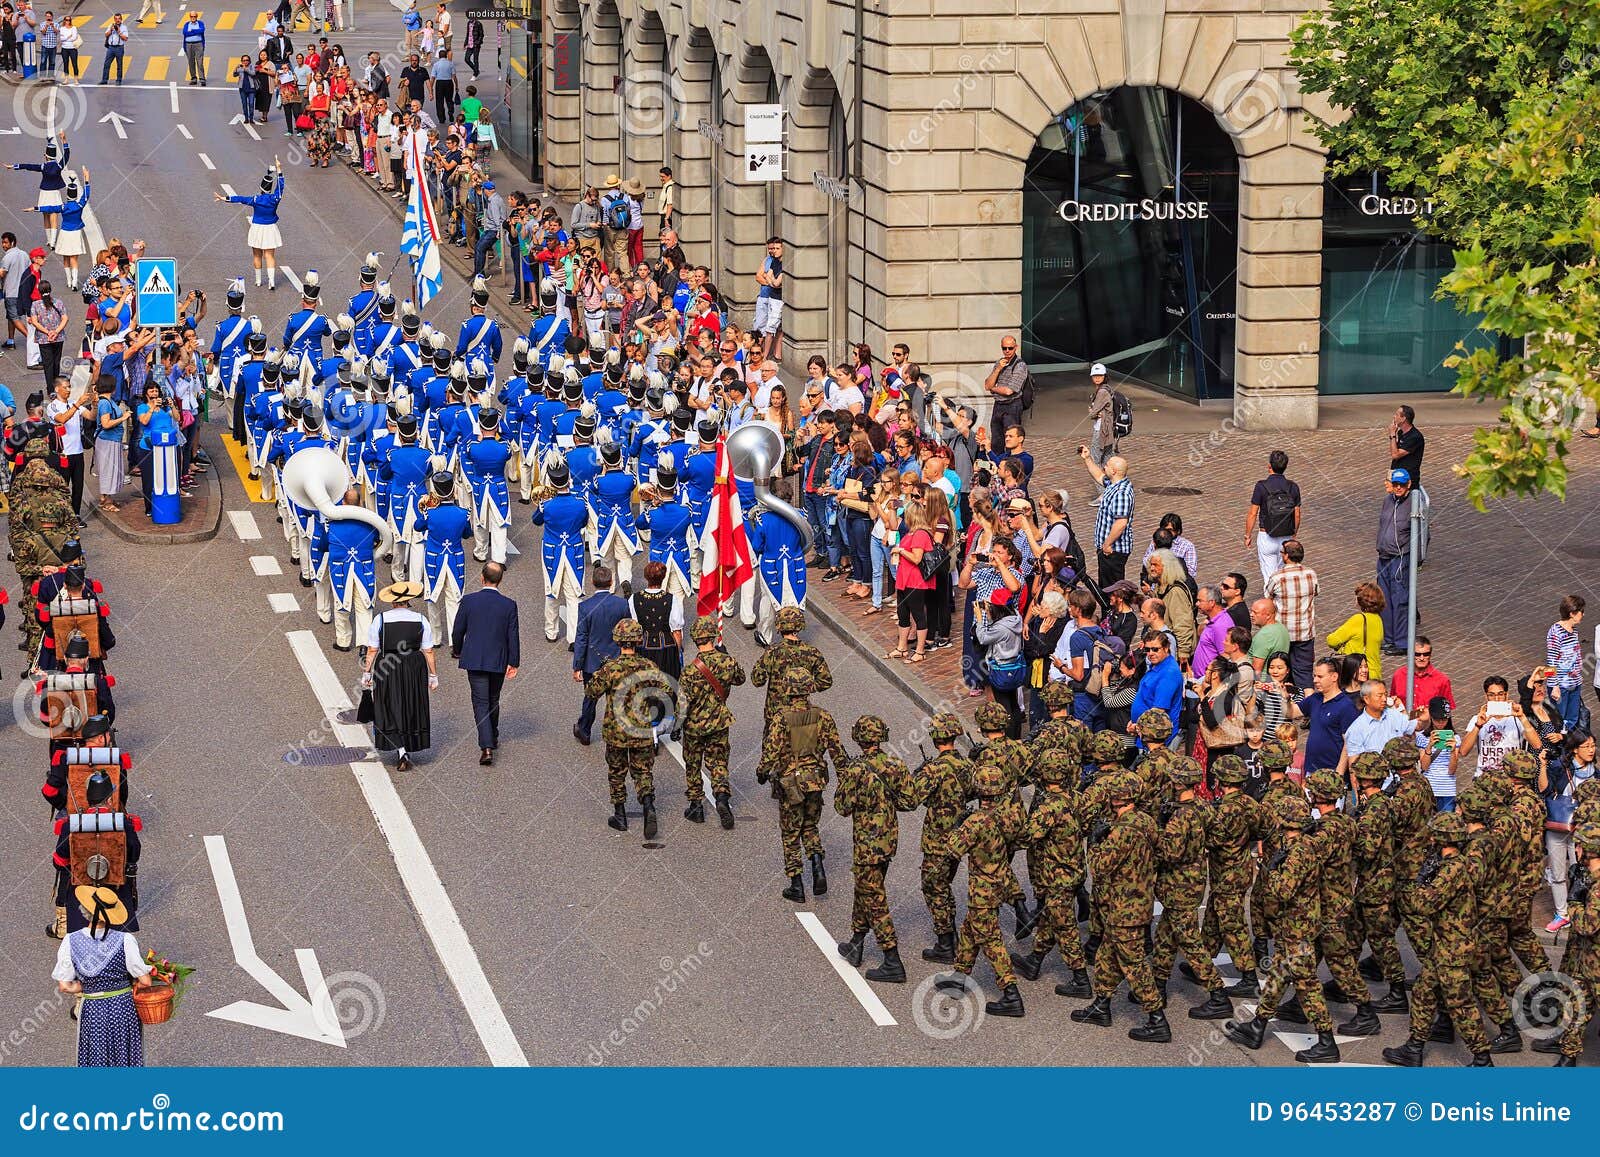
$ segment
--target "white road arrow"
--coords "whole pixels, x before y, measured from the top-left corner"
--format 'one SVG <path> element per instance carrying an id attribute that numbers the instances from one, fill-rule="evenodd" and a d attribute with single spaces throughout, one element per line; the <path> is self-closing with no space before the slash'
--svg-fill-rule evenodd
<path id="1" fill-rule="evenodd" d="M 8 129 L 0 129 L 0 135 L 19 135 L 22 131 L 21 126 Z"/>
<path id="2" fill-rule="evenodd" d="M 223 836 L 205 836 L 205 843 L 236 963 L 281 1003 L 281 1008 L 241 1000 L 207 1015 L 344 1048 L 346 1044 L 313 949 L 295 949 L 309 1000 L 262 961 L 256 953 L 240 893 Z"/>
<path id="3" fill-rule="evenodd" d="M 134 123 L 132 119 L 116 111 L 111 111 L 101 118 L 99 123 L 111 123 L 119 139 L 126 140 L 127 136 L 124 125 L 128 123 Z"/>

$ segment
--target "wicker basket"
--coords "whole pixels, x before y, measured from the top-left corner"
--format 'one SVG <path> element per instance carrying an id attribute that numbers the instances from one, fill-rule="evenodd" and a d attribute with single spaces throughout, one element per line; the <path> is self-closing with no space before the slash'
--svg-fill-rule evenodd
<path id="1" fill-rule="evenodd" d="M 171 985 L 163 983 L 156 983 L 146 987 L 135 987 L 132 995 L 140 1021 L 144 1025 L 154 1025 L 166 1022 L 172 1015 L 174 1003 L 175 991 Z"/>

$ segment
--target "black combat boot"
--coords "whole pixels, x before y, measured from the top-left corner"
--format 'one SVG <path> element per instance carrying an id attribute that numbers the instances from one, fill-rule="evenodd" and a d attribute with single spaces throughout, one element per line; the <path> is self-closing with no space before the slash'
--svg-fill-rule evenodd
<path id="1" fill-rule="evenodd" d="M 1299 999 L 1298 994 L 1280 1003 L 1275 1014 L 1275 1019 L 1288 1023 L 1304 1024 L 1309 1022 Z"/>
<path id="2" fill-rule="evenodd" d="M 1323 984 L 1322 989 L 1325 1000 L 1331 1003 L 1349 1004 L 1350 1003 L 1360 1003 L 1356 998 L 1352 998 L 1335 980 L 1330 979 Z"/>
<path id="3" fill-rule="evenodd" d="M 1010 954 L 1012 962 L 1019 975 L 1028 980 L 1035 981 L 1040 977 L 1042 965 L 1048 953 L 1036 949 L 1028 955 L 1020 955 L 1014 952 Z"/>
<path id="4" fill-rule="evenodd" d="M 1455 1034 L 1452 1023 L 1446 1013 L 1442 1009 L 1437 1013 L 1430 1030 L 1428 1038 L 1430 1042 L 1446 1044 L 1453 1043 L 1455 1039 Z"/>
<path id="5" fill-rule="evenodd" d="M 703 800 L 693 800 L 685 809 L 683 813 L 686 819 L 696 823 L 705 823 L 705 806 Z"/>
<path id="6" fill-rule="evenodd" d="M 644 836 L 645 840 L 652 840 L 656 838 L 658 830 L 658 825 L 656 811 L 654 805 L 654 794 L 641 797 L 640 802 L 643 810 Z"/>
<path id="7" fill-rule="evenodd" d="M 1244 1022 L 1230 1021 L 1224 1025 L 1224 1033 L 1228 1038 L 1253 1050 L 1260 1049 L 1265 1040 L 1268 1024 L 1266 1019 L 1257 1014 L 1252 1020 Z"/>
<path id="8" fill-rule="evenodd" d="M 810 859 L 812 874 L 813 892 L 817 896 L 825 895 L 828 889 L 828 884 L 823 862 L 823 857 L 821 853 L 811 855 Z"/>
<path id="9" fill-rule="evenodd" d="M 949 992 L 964 993 L 971 982 L 969 975 L 958 971 L 953 972 L 940 976 L 935 982 L 935 989 L 942 992 Z"/>
<path id="10" fill-rule="evenodd" d="M 1025 1014 L 1023 1002 L 1016 983 L 1004 987 L 1000 1000 L 988 1002 L 985 1006 L 986 1015 L 1016 1018 L 1022 1018 Z"/>
<path id="11" fill-rule="evenodd" d="M 1340 1062 L 1340 1054 L 1333 1032 L 1319 1032 L 1315 1044 L 1306 1049 L 1296 1052 L 1295 1057 L 1298 1062 L 1310 1064 L 1335 1063 Z"/>
<path id="12" fill-rule="evenodd" d="M 1087 1006 L 1071 1011 L 1070 1018 L 1075 1022 L 1108 1027 L 1112 1022 L 1112 1014 L 1109 998 L 1097 996 Z"/>
<path id="13" fill-rule="evenodd" d="M 1172 1038 L 1170 1026 L 1163 1010 L 1158 1009 L 1148 1013 L 1146 1023 L 1132 1028 L 1126 1033 L 1129 1039 L 1143 1043 L 1169 1043 Z"/>
<path id="14" fill-rule="evenodd" d="M 1260 991 L 1257 975 L 1253 969 L 1241 973 L 1240 978 L 1234 983 L 1223 990 L 1230 997 L 1245 997 L 1259 995 Z"/>
<path id="15" fill-rule="evenodd" d="M 848 941 L 839 943 L 837 947 L 839 954 L 853 966 L 858 967 L 862 964 L 864 952 L 864 943 L 866 936 L 866 931 L 853 933 Z"/>
<path id="16" fill-rule="evenodd" d="M 1353 1018 L 1338 1025 L 1337 1030 L 1340 1034 L 1351 1036 L 1367 1036 L 1378 1035 L 1381 1031 L 1381 1022 L 1370 1002 L 1361 1002 L 1356 1005 L 1356 1013 Z"/>
<path id="17" fill-rule="evenodd" d="M 1198 1020 L 1229 1020 L 1234 1016 L 1234 1007 L 1222 988 L 1210 990 L 1207 1001 L 1189 1010 L 1188 1018 Z"/>
<path id="18" fill-rule="evenodd" d="M 1409 1003 L 1405 981 L 1401 981 L 1391 985 L 1387 993 L 1382 997 L 1371 1002 L 1375 1011 L 1382 1014 L 1404 1014 L 1409 1012 Z"/>
<path id="19" fill-rule="evenodd" d="M 1090 917 L 1089 903 L 1086 889 L 1081 884 L 1075 894 L 1075 922 L 1081 924 L 1087 922 Z"/>
<path id="20" fill-rule="evenodd" d="M 903 983 L 908 979 L 896 946 L 883 949 L 883 959 L 879 966 L 868 970 L 865 975 L 869 981 L 892 983 Z"/>
<path id="21" fill-rule="evenodd" d="M 1382 1057 L 1388 1063 L 1403 1067 L 1423 1067 L 1426 1041 L 1413 1036 L 1402 1046 L 1382 1049 Z"/>
<path id="22" fill-rule="evenodd" d="M 783 898 L 796 902 L 804 902 L 806 898 L 803 882 L 803 875 L 797 874 L 789 877 L 788 887 L 783 890 L 781 894 Z"/>
<path id="23" fill-rule="evenodd" d="M 953 963 L 955 958 L 955 934 L 951 932 L 937 934 L 936 943 L 934 947 L 922 950 L 921 955 L 925 961 L 947 964 Z"/>
<path id="24" fill-rule="evenodd" d="M 1380 981 L 1384 979 L 1380 964 L 1376 961 L 1375 957 L 1369 954 L 1358 962 L 1358 970 L 1363 977 L 1372 981 Z"/>
<path id="25" fill-rule="evenodd" d="M 1199 977 L 1197 971 L 1186 959 L 1178 964 L 1178 970 L 1179 974 L 1192 983 L 1199 984 Z"/>
<path id="26" fill-rule="evenodd" d="M 1080 998 L 1092 995 L 1092 987 L 1087 969 L 1078 969 L 1073 971 L 1071 981 L 1059 983 L 1055 986 L 1056 995 Z"/>
<path id="27" fill-rule="evenodd" d="M 607 819 L 608 826 L 619 831 L 628 831 L 628 823 L 625 804 L 615 804 L 613 815 Z"/>
<path id="28" fill-rule="evenodd" d="M 1500 1033 L 1489 1041 L 1489 1052 L 1497 1054 L 1522 1052 L 1523 1042 L 1516 1022 L 1512 1020 L 1500 1025 Z"/>
<path id="29" fill-rule="evenodd" d="M 1474 1053 L 1471 1059 L 1465 1067 L 1495 1067 L 1491 1052 Z"/>
<path id="30" fill-rule="evenodd" d="M 1549 1055 L 1561 1054 L 1560 1036 L 1551 1036 L 1553 1037 L 1535 1039 L 1530 1046 L 1533 1052 Z"/>
<path id="31" fill-rule="evenodd" d="M 1032 936 L 1039 916 L 1037 911 L 1030 913 L 1025 899 L 1021 899 L 1012 904 L 1016 922 L 1015 936 L 1017 940 L 1025 940 Z M 1040 907 L 1042 909 L 1042 901 Z"/>
<path id="32" fill-rule="evenodd" d="M 734 818 L 729 801 L 729 793 L 724 792 L 715 794 L 715 808 L 723 830 L 731 830 L 735 827 Z"/>
<path id="33" fill-rule="evenodd" d="M 1554 1063 L 1553 1067 L 1577 1067 L 1578 1062 L 1576 1058 L 1565 1055 L 1560 1055 Z"/>

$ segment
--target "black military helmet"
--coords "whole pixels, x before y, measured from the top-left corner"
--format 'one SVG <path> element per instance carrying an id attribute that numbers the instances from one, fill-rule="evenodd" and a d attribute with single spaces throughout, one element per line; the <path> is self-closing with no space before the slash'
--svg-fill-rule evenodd
<path id="1" fill-rule="evenodd" d="M 90 716 L 85 720 L 79 732 L 82 740 L 96 739 L 108 735 L 111 731 L 111 721 L 107 714 L 101 712 Z"/>
<path id="2" fill-rule="evenodd" d="M 104 770 L 94 772 L 87 780 L 85 786 L 85 798 L 90 806 L 99 806 L 111 797 L 115 790 L 115 786 L 110 776 Z"/>
<path id="3" fill-rule="evenodd" d="M 74 630 L 70 635 L 64 649 L 64 658 L 69 661 L 84 660 L 88 659 L 90 654 L 90 647 L 86 637 L 82 632 Z"/>

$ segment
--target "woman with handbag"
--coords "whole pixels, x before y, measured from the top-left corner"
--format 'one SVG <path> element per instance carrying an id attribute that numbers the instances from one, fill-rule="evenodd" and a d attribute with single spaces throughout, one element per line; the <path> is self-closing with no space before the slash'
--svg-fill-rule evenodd
<path id="1" fill-rule="evenodd" d="M 1006 735 L 1013 739 L 1022 739 L 1024 715 L 1018 696 L 1026 681 L 1026 664 L 1023 658 L 1022 620 L 1010 605 L 1011 593 L 1002 586 L 994 590 L 987 600 L 975 603 L 976 615 L 974 626 L 977 641 L 984 647 L 989 686 L 994 701 L 1006 708 L 1009 718 Z"/>
<path id="2" fill-rule="evenodd" d="M 1254 683 L 1254 669 L 1249 662 L 1235 663 L 1222 655 L 1213 659 L 1199 685 L 1199 728 L 1207 753 L 1207 766 L 1221 755 L 1232 754 L 1243 756 L 1246 723 L 1257 718 Z"/>
<path id="3" fill-rule="evenodd" d="M 931 573 L 924 572 L 923 563 L 933 564 L 941 561 L 934 556 L 934 541 L 929 531 L 926 509 L 922 503 L 908 501 L 904 510 L 906 532 L 897 545 L 891 548 L 889 561 L 895 565 L 895 580 L 899 631 L 897 645 L 886 657 L 903 659 L 910 663 L 922 663 L 925 658 L 927 635 L 927 600 L 936 585 Z M 916 650 L 908 654 L 907 648 L 914 623 L 915 628 Z"/>
<path id="4" fill-rule="evenodd" d="M 877 482 L 877 472 L 873 465 L 873 452 L 866 438 L 856 438 L 852 440 L 850 464 L 846 471 L 840 499 L 841 513 L 845 523 L 845 539 L 849 552 L 852 580 L 843 593 L 850 597 L 869 598 L 871 594 L 870 575 L 870 533 L 872 524 L 871 509 L 868 499 Z"/>
<path id="5" fill-rule="evenodd" d="M 946 493 L 937 486 L 928 486 L 924 501 L 931 535 L 939 558 L 933 577 L 935 585 L 928 598 L 928 647 L 938 649 L 950 646 L 953 610 L 953 573 L 951 563 L 956 537 L 953 516 Z"/>
<path id="6" fill-rule="evenodd" d="M 1547 856 L 1546 875 L 1550 885 L 1554 910 L 1553 919 L 1546 925 L 1546 931 L 1556 933 L 1567 927 L 1568 877 L 1573 860 L 1572 830 L 1575 807 L 1574 794 L 1576 786 L 1595 777 L 1596 741 L 1587 731 L 1573 731 L 1565 742 L 1561 758 L 1547 758 L 1540 788 L 1546 799 L 1545 845 Z"/>
<path id="7" fill-rule="evenodd" d="M 1059 590 L 1047 587 L 1039 595 L 1031 600 L 1025 621 L 1023 655 L 1028 667 L 1027 700 L 1030 735 L 1042 725 L 1050 715 L 1040 695 L 1049 677 L 1050 663 L 1061 637 L 1070 620 L 1066 598 Z"/>
<path id="8" fill-rule="evenodd" d="M 873 520 L 870 532 L 871 603 L 864 616 L 872 616 L 882 612 L 884 580 L 885 571 L 892 573 L 891 554 L 899 542 L 904 503 L 900 490 L 899 475 L 890 470 L 879 480 L 871 504 Z"/>

